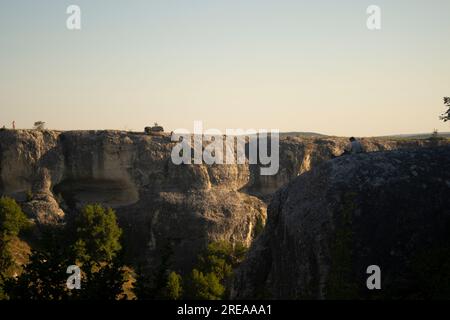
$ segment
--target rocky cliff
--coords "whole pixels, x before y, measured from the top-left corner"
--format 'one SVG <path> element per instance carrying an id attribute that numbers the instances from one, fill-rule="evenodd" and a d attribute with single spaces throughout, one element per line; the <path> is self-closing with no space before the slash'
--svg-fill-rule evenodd
<path id="1" fill-rule="evenodd" d="M 340 157 L 322 164 L 297 178 L 277 192 L 268 208 L 268 221 L 264 233 L 254 242 L 245 262 L 238 271 L 232 294 L 234 298 L 321 299 L 363 298 L 367 299 L 388 298 L 450 298 L 450 146 L 443 147 L 370 153 Z M 381 268 L 381 290 L 369 291 L 366 285 L 367 267 L 375 264 Z"/>
<path id="2" fill-rule="evenodd" d="M 280 143 L 280 171 L 276 176 L 260 177 L 257 166 L 245 164 L 239 165 L 174 165 L 169 158 L 174 144 L 168 135 L 152 136 L 141 134 L 116 131 L 76 131 L 68 132 L 21 130 L 0 130 L 0 194 L 11 195 L 20 200 L 26 212 L 40 225 L 63 222 L 66 214 L 75 214 L 80 207 L 87 203 L 98 203 L 115 208 L 122 226 L 129 260 L 134 263 L 157 264 L 162 251 L 170 244 L 173 249 L 173 264 L 182 269 L 189 268 L 196 258 L 198 252 L 208 242 L 214 240 L 240 241 L 250 245 L 255 233 L 255 225 L 266 220 L 266 200 L 274 191 L 296 176 L 341 153 L 347 142 L 346 138 L 283 138 Z M 364 139 L 363 143 L 367 151 L 373 151 L 424 146 L 434 143 L 426 140 L 409 141 L 378 139 Z"/>

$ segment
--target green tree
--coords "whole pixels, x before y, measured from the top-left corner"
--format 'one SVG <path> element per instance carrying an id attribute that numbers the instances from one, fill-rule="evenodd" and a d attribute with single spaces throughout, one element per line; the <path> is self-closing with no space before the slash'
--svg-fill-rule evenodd
<path id="1" fill-rule="evenodd" d="M 183 291 L 182 286 L 182 279 L 181 275 L 180 275 L 175 272 L 170 272 L 167 278 L 167 281 L 166 286 L 163 291 L 163 298 L 167 299 L 168 300 L 181 300 Z"/>
<path id="2" fill-rule="evenodd" d="M 14 199 L 7 197 L 0 197 L 0 229 L 2 237 L 7 236 L 17 236 L 21 230 L 27 228 L 30 224 L 26 216 L 23 212 L 21 208 Z"/>
<path id="3" fill-rule="evenodd" d="M 108 262 L 113 260 L 121 249 L 120 238 L 122 231 L 118 225 L 115 212 L 111 208 L 105 209 L 101 205 L 87 205 L 82 211 L 79 216 L 75 221 L 75 229 L 76 239 L 73 248 L 77 259 L 83 263 L 89 261 L 104 262 Z"/>
<path id="4" fill-rule="evenodd" d="M 126 280 L 124 267 L 119 254 L 121 250 L 120 238 L 122 231 L 118 224 L 115 211 L 110 208 L 105 208 L 97 204 L 85 206 L 75 220 L 73 225 L 68 227 L 74 229 L 75 238 L 72 245 L 73 259 L 79 263 L 82 270 L 82 279 L 81 290 L 73 290 L 73 299 L 90 300 L 114 300 L 119 298 L 123 293 L 123 287 Z"/>
<path id="5" fill-rule="evenodd" d="M 64 227 L 45 230 L 36 250 L 32 251 L 29 263 L 25 266 L 24 271 L 17 279 L 8 279 L 5 284 L 5 292 L 12 299 L 39 300 L 63 300 L 67 299 L 80 300 L 108 300 L 117 299 L 123 295 L 123 288 L 126 281 L 124 268 L 119 256 L 120 246 L 119 238 L 122 230 L 117 225 L 114 211 L 96 206 L 86 206 L 74 224 L 70 224 Z M 81 277 L 81 289 L 68 290 L 66 284 L 68 276 L 67 266 L 78 264 L 82 272 Z M 76 235 L 73 239 L 67 235 L 72 232 Z"/>
<path id="6" fill-rule="evenodd" d="M 218 300 L 223 299 L 225 291 L 225 287 L 221 284 L 219 278 L 212 272 L 205 275 L 204 273 L 196 269 L 193 269 L 190 277 L 189 284 L 189 290 L 188 295 L 190 299 L 199 300 Z"/>
<path id="7" fill-rule="evenodd" d="M 450 97 L 444 97 L 444 103 L 447 108 L 448 108 L 446 112 L 443 113 L 439 118 L 445 122 L 450 121 Z"/>
<path id="8" fill-rule="evenodd" d="M 234 244 L 224 241 L 210 243 L 204 253 L 199 256 L 197 268 L 193 270 L 188 280 L 187 294 L 192 299 L 201 299 L 212 300 L 223 299 L 229 292 L 229 285 L 233 276 L 233 271 L 243 260 L 248 249 L 241 243 Z"/>
<path id="9" fill-rule="evenodd" d="M 232 276 L 233 269 L 242 262 L 247 251 L 246 247 L 240 243 L 234 244 L 224 241 L 217 241 L 219 242 L 214 242 L 208 245 L 207 249 L 199 258 L 199 269 L 204 273 L 209 273 L 211 272 L 216 274 L 220 281 L 225 280 Z"/>

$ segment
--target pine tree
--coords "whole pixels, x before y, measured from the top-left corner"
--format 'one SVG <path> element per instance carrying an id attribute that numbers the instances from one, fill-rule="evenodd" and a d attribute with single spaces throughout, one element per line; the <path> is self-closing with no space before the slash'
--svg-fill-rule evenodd
<path id="1" fill-rule="evenodd" d="M 163 291 L 163 298 L 167 299 L 168 300 L 178 300 L 182 298 L 183 289 L 182 288 L 182 277 L 178 274 L 175 272 L 170 272 L 167 279 L 167 282 L 166 286 Z"/>
<path id="2" fill-rule="evenodd" d="M 82 211 L 75 223 L 76 242 L 73 246 L 77 259 L 83 262 L 91 261 L 102 262 L 108 262 L 113 260 L 121 249 L 120 238 L 122 231 L 118 225 L 115 212 L 111 208 L 106 209 L 99 205 L 87 205 Z"/>
<path id="3" fill-rule="evenodd" d="M 188 298 L 195 300 L 222 300 L 225 292 L 225 288 L 220 282 L 219 278 L 212 272 L 205 275 L 204 273 L 196 269 L 193 269 L 189 281 L 188 294 Z"/>

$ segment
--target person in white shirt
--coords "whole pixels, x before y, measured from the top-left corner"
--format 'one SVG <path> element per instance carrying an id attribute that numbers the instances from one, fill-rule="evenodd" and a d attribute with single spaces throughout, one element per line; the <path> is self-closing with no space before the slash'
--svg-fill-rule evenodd
<path id="1" fill-rule="evenodd" d="M 363 148 L 361 144 L 358 140 L 353 137 L 352 137 L 349 139 L 350 143 L 350 153 L 354 154 L 358 153 L 362 153 L 363 152 Z"/>
<path id="2" fill-rule="evenodd" d="M 358 140 L 353 137 L 352 137 L 350 138 L 349 139 L 350 143 L 349 143 L 348 147 L 346 147 L 343 154 L 341 155 L 356 154 L 364 152 L 363 148 L 361 144 Z"/>

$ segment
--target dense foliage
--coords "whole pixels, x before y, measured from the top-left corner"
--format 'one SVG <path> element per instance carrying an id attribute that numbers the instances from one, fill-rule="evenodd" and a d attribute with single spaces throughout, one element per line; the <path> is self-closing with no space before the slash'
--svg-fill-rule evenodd
<path id="1" fill-rule="evenodd" d="M 50 227 L 42 229 L 38 242 L 34 244 L 28 260 L 19 274 L 13 271 L 16 263 L 8 247 L 9 239 L 18 236 L 30 223 L 18 204 L 13 199 L 2 197 L 0 203 L 0 299 L 49 300 L 110 300 L 127 298 L 124 285 L 131 276 L 131 271 L 125 267 L 121 261 L 121 232 L 114 210 L 97 205 L 87 205 L 64 225 Z M 160 264 L 149 273 L 139 271 L 134 286 L 134 292 L 138 299 L 158 299 L 177 300 L 181 299 L 216 300 L 226 298 L 233 271 L 243 259 L 247 249 L 242 245 L 221 241 L 209 244 L 205 250 L 198 258 L 198 262 L 190 273 L 183 275 L 172 270 L 171 258 L 173 254 L 172 246 L 167 245 L 162 251 Z M 81 289 L 68 289 L 67 284 L 68 275 L 67 268 L 73 264 L 81 269 Z"/>
<path id="2" fill-rule="evenodd" d="M 160 265 L 151 275 L 144 272 L 139 272 L 135 288 L 135 293 L 139 299 L 162 299 L 175 300 L 182 299 L 205 300 L 218 300 L 226 298 L 229 292 L 229 288 L 233 275 L 233 270 L 241 263 L 245 256 L 247 248 L 241 244 L 234 244 L 224 241 L 212 242 L 199 257 L 196 266 L 189 274 L 182 276 L 174 271 L 170 270 L 170 247 L 167 248 Z"/>
<path id="3" fill-rule="evenodd" d="M 14 272 L 18 267 L 14 260 L 10 245 L 11 241 L 17 237 L 22 230 L 29 228 L 30 224 L 26 216 L 23 212 L 21 208 L 14 199 L 7 197 L 1 197 L 0 200 L 0 300 L 8 298 L 7 289 L 9 279 L 14 276 Z"/>
<path id="4" fill-rule="evenodd" d="M 12 299 L 39 300 L 62 300 L 71 299 L 94 300 L 113 300 L 120 297 L 125 298 L 124 292 L 125 275 L 126 271 L 120 260 L 120 240 L 121 230 L 117 224 L 115 212 L 111 209 L 104 208 L 99 205 L 87 205 L 79 214 L 75 222 L 61 227 L 54 227 L 45 230 L 35 250 L 31 253 L 29 262 L 24 268 L 23 272 L 17 277 L 11 277 L 4 280 L 4 295 Z M 70 275 L 66 273 L 70 265 L 77 265 L 81 270 L 81 289 L 67 289 L 67 280 Z M 71 233 L 75 236 L 70 238 Z"/>
<path id="5" fill-rule="evenodd" d="M 14 199 L 7 197 L 0 197 L 0 229 L 2 237 L 7 236 L 17 236 L 21 230 L 22 230 L 30 225 L 26 216 L 23 212 L 21 208 Z"/>

